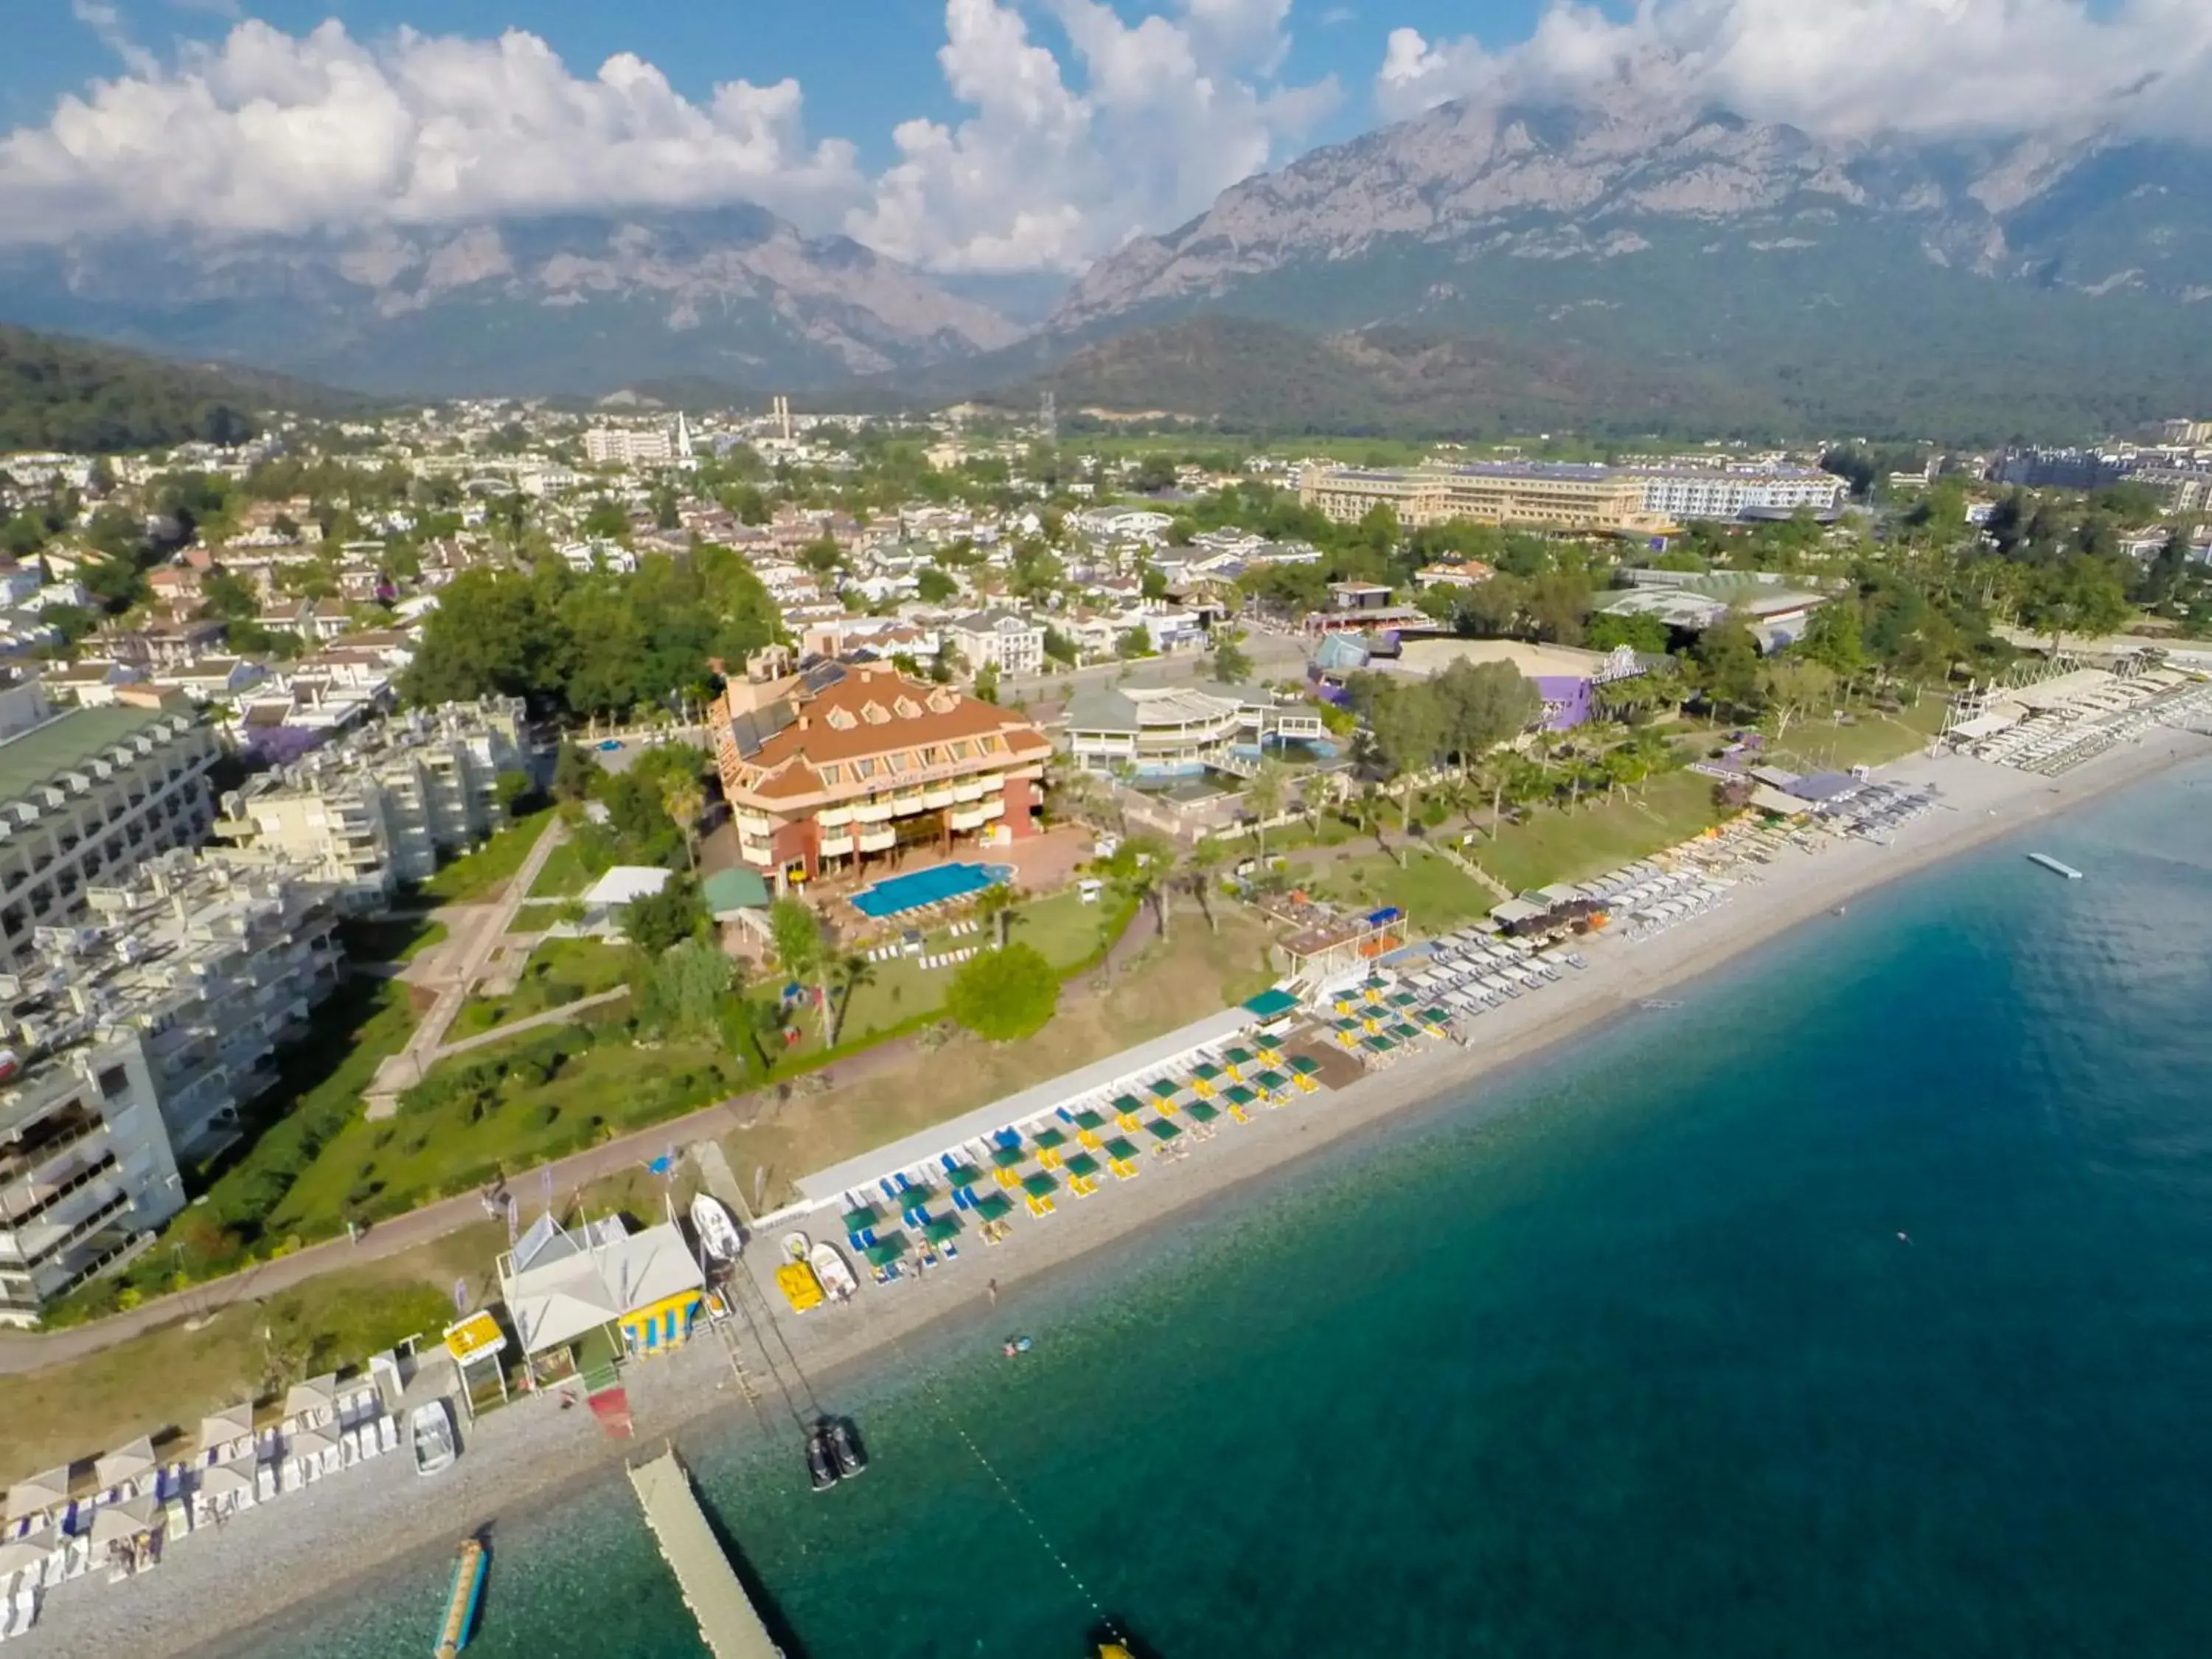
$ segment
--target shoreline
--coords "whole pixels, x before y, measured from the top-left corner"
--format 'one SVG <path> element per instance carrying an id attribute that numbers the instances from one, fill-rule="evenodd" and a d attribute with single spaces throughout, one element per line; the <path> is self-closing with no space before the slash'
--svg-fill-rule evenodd
<path id="1" fill-rule="evenodd" d="M 2164 731 L 2141 746 L 2114 751 L 2056 781 L 1953 756 L 1911 757 L 1881 770 L 1885 781 L 1938 784 L 1943 805 L 1904 829 L 1890 847 L 1846 840 L 1765 866 L 1714 910 L 1648 939 L 1601 938 L 1584 945 L 1589 969 L 1481 1017 L 1472 1048 L 1438 1043 L 1336 1091 L 1303 1098 L 1221 1132 L 1189 1158 L 1146 1161 L 1141 1178 L 1061 1208 L 1048 1222 L 1024 1219 L 1004 1245 L 964 1249 L 958 1263 L 886 1292 L 867 1285 L 854 1304 L 819 1317 L 777 1319 L 768 1365 L 756 1334 L 741 1338 L 770 1433 L 782 1407 L 773 1371 L 825 1394 L 892 1358 L 897 1341 L 927 1328 L 982 1322 L 995 1310 L 984 1289 L 993 1279 L 1008 1302 L 1109 1244 L 1179 1219 L 1262 1176 L 1280 1176 L 1345 1142 L 1421 1108 L 1444 1109 L 1479 1084 L 1536 1061 L 1560 1043 L 1635 1010 L 1639 1001 L 1715 971 L 1848 902 L 2172 769 L 2212 756 L 2212 741 Z M 160 1569 L 115 1586 L 88 1577 L 60 1588 L 21 1644 L 32 1654 L 112 1651 L 125 1642 L 144 1659 L 234 1650 L 249 1631 L 273 1636 L 337 1592 L 426 1565 L 473 1528 L 606 1477 L 647 1443 L 745 1407 L 734 1391 L 720 1343 L 704 1340 L 627 1374 L 636 1438 L 609 1441 L 588 1413 L 518 1404 L 469 1431 L 469 1455 L 433 1487 L 416 1480 L 404 1458 L 387 1458 L 232 1518 L 216 1537 L 178 1540 Z M 769 1299 L 769 1251 L 744 1258 Z"/>

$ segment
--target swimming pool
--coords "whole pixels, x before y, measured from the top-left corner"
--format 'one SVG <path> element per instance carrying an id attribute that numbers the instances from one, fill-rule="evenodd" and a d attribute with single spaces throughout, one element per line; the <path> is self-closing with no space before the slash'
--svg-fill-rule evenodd
<path id="1" fill-rule="evenodd" d="M 851 902 L 871 919 L 883 919 L 930 904 L 964 897 L 1010 879 L 1014 872 L 1012 866 L 953 863 L 885 878 L 855 894 Z"/>

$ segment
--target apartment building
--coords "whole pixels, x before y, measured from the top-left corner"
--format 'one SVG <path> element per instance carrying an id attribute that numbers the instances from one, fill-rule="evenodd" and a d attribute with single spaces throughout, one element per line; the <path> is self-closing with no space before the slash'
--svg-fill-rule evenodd
<path id="1" fill-rule="evenodd" d="M 1066 741 L 1074 763 L 1093 772 L 1110 772 L 1127 767 L 1145 778 L 1196 775 L 1210 769 L 1249 775 L 1270 744 L 1322 741 L 1327 732 L 1320 715 L 1304 702 L 1287 702 L 1261 688 L 1215 684 L 1127 684 L 1083 685 L 1073 693 L 1064 716 Z"/>
<path id="2" fill-rule="evenodd" d="M 204 779 L 219 750 L 216 733 L 190 715 L 166 708 L 123 705 L 54 710 L 37 680 L 23 680 L 0 688 L 0 967 L 28 956 L 37 927 L 71 921 L 82 910 L 86 890 L 169 848 L 197 846 L 207 837 L 213 816 Z"/>
<path id="3" fill-rule="evenodd" d="M 259 858 L 301 868 L 339 888 L 350 908 L 374 908 L 388 901 L 401 885 L 425 880 L 445 860 L 481 842 L 507 823 L 500 775 L 528 769 L 521 700 L 489 698 L 407 713 L 369 726 L 293 763 L 248 780 L 243 788 L 226 793 L 216 833 Z"/>
<path id="4" fill-rule="evenodd" d="M 828 869 L 856 869 L 870 856 L 920 846 L 949 851 L 963 841 L 994 842 L 1034 833 L 1050 743 L 1036 727 L 1005 708 L 886 669 L 825 662 L 796 672 L 786 650 L 759 653 L 711 707 L 708 722 L 744 862 L 783 884 L 811 881 Z"/>
<path id="5" fill-rule="evenodd" d="M 1661 522 L 1644 510 L 1643 484 L 1637 479 L 1603 466 L 1559 464 L 1480 464 L 1389 471 L 1309 465 L 1301 471 L 1300 501 L 1339 523 L 1357 523 L 1376 506 L 1389 506 L 1406 529 L 1466 521 L 1514 528 L 1613 533 L 1651 530 Z"/>
<path id="6" fill-rule="evenodd" d="M 235 1135 L 240 1109 L 273 1083 L 270 1058 L 340 979 L 331 889 L 283 871 L 241 869 L 222 858 L 176 849 L 130 872 L 128 880 L 90 888 L 86 926 L 36 929 L 33 950 L 0 977 L 8 1048 L 0 1054 L 0 1323 L 31 1324 L 44 1304 L 132 1254 L 185 1203 L 179 1168 L 212 1155 Z"/>
<path id="7" fill-rule="evenodd" d="M 693 447 L 687 420 L 680 413 L 673 426 L 600 428 L 586 431 L 583 442 L 586 460 L 592 465 L 671 465 L 693 459 Z"/>
<path id="8" fill-rule="evenodd" d="M 1003 606 L 956 617 L 942 629 L 944 640 L 957 649 L 972 671 L 991 666 L 1008 674 L 1034 674 L 1041 671 L 1044 658 L 1045 629 L 1041 623 Z"/>
<path id="9" fill-rule="evenodd" d="M 1749 516 L 1790 515 L 1803 509 L 1826 514 L 1841 511 L 1847 495 L 1848 483 L 1837 476 L 1811 468 L 1771 468 L 1748 470 L 1687 466 L 1624 469 L 1624 475 L 1638 480 L 1643 489 L 1642 509 L 1647 515 L 1670 520 L 1732 520 Z"/>

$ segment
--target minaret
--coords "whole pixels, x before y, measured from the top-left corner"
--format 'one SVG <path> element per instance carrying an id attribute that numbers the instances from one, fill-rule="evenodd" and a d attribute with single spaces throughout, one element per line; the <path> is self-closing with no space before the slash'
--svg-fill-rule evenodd
<path id="1" fill-rule="evenodd" d="M 686 416 L 679 410 L 675 434 L 675 452 L 678 459 L 689 460 L 694 458 L 694 450 Z"/>

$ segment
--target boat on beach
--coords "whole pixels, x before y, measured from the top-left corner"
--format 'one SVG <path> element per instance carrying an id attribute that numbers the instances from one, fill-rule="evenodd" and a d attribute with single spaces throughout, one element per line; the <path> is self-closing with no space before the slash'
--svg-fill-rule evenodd
<path id="1" fill-rule="evenodd" d="M 443 1472 L 456 1462 L 459 1454 L 458 1437 L 450 1407 L 441 1397 L 416 1407 L 409 1417 L 410 1438 L 417 1475 L 428 1476 Z"/>
<path id="2" fill-rule="evenodd" d="M 857 1291 L 857 1280 L 842 1252 L 827 1241 L 813 1243 L 806 1259 L 816 1278 L 827 1295 L 834 1301 L 848 1300 Z"/>
<path id="3" fill-rule="evenodd" d="M 778 1286 L 794 1314 L 802 1314 L 821 1305 L 824 1299 L 824 1289 L 810 1261 L 811 1241 L 805 1233 L 796 1231 L 785 1235 L 779 1243 L 782 1260 L 774 1273 Z"/>
<path id="4" fill-rule="evenodd" d="M 737 1220 L 726 1205 L 709 1193 L 701 1192 L 691 1201 L 689 1213 L 703 1253 L 716 1265 L 726 1265 L 737 1261 L 742 1248 L 742 1234 Z"/>

